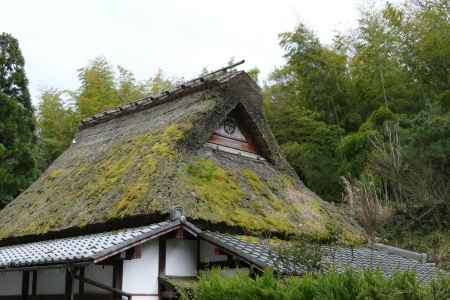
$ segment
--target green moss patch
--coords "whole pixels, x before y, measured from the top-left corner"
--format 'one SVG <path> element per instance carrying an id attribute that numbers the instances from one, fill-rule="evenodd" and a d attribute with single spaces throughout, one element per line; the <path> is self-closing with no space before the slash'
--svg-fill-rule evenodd
<path id="1" fill-rule="evenodd" d="M 277 232 L 289 235 L 304 235 L 314 240 L 323 240 L 330 239 L 334 233 L 331 229 L 334 225 L 334 221 L 327 209 L 322 207 L 320 199 L 304 192 L 295 185 L 293 180 L 287 180 L 285 175 L 281 175 L 277 173 L 270 177 L 263 177 L 254 170 L 246 168 L 240 169 L 230 169 L 225 166 L 211 160 L 203 158 L 197 158 L 187 165 L 183 181 L 187 189 L 196 198 L 196 204 L 191 211 L 193 218 L 200 218 L 214 222 L 221 222 L 246 229 L 248 233 L 257 235 L 263 232 Z"/>

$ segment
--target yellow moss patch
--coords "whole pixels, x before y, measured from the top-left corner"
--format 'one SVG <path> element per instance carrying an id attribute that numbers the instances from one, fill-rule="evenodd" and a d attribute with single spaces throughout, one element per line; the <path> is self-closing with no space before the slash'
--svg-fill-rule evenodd
<path id="1" fill-rule="evenodd" d="M 234 209 L 239 208 L 241 200 L 244 194 L 241 190 L 238 182 L 234 176 L 209 160 L 205 159 L 197 161 L 197 163 L 188 165 L 187 172 L 190 176 L 186 179 L 189 185 L 193 186 L 196 195 L 203 203 L 203 205 L 208 206 L 216 214 L 223 216 L 229 215 L 232 211 L 230 209 L 234 210 Z"/>
<path id="2" fill-rule="evenodd" d="M 118 174 L 119 180 L 123 187 L 122 197 L 115 204 L 109 213 L 109 217 L 116 217 L 125 215 L 133 212 L 147 195 L 151 178 L 159 169 L 159 167 L 166 159 L 174 159 L 176 155 L 176 143 L 183 138 L 186 131 L 193 126 L 189 123 L 187 124 L 174 124 L 168 127 L 163 132 L 156 132 L 139 136 L 125 144 L 123 148 L 116 150 L 127 154 L 123 159 L 115 162 L 108 161 L 107 163 L 113 165 L 108 168 L 113 169 L 115 164 L 119 172 L 113 174 Z M 110 157 L 117 159 L 118 153 L 116 153 Z M 112 183 L 111 178 L 108 182 Z M 113 178 L 117 177 L 112 175 Z"/>
<path id="3" fill-rule="evenodd" d="M 251 188 L 257 193 L 263 193 L 265 187 L 264 185 L 256 173 L 251 170 L 247 169 L 246 169 L 241 172 L 246 179 Z"/>
<path id="4" fill-rule="evenodd" d="M 287 233 L 294 233 L 295 229 L 290 221 L 287 217 L 288 213 L 285 209 L 278 211 L 274 211 L 270 203 L 273 202 L 281 208 L 283 208 L 276 196 L 272 193 L 263 180 L 254 172 L 250 170 L 243 170 L 240 174 L 245 178 L 245 182 L 250 186 L 251 192 L 245 192 L 241 185 L 243 184 L 242 177 L 229 171 L 209 160 L 205 159 L 201 159 L 192 164 L 188 165 L 187 170 L 188 177 L 185 180 L 189 186 L 193 188 L 195 196 L 199 199 L 199 203 L 196 208 L 198 216 L 204 218 L 210 218 L 211 221 L 216 221 L 224 222 L 231 225 L 236 225 L 253 232 L 270 231 L 275 231 Z"/>

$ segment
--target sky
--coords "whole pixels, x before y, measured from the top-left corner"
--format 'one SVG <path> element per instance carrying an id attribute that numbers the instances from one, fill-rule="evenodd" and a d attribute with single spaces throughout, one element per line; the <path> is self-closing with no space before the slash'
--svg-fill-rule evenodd
<path id="1" fill-rule="evenodd" d="M 18 38 L 26 63 L 26 69 L 34 104 L 36 105 L 41 88 L 76 89 L 80 86 L 76 71 L 95 57 L 104 56 L 115 65 L 120 65 L 130 70 L 141 80 L 148 79 L 160 68 L 170 77 L 182 77 L 186 79 L 196 77 L 204 67 L 212 70 L 222 67 L 234 56 L 235 61 L 245 59 L 246 63 L 240 68 L 247 69 L 257 66 L 261 71 L 261 78 L 266 78 L 275 67 L 284 65 L 283 52 L 279 46 L 278 33 L 292 31 L 299 22 L 303 22 L 318 35 L 322 42 L 330 44 L 336 32 L 344 31 L 356 26 L 361 1 L 357 0 L 239 0 L 215 1 L 199 0 L 127 0 L 38 0 L 0 0 L 0 32 L 7 32 Z"/>

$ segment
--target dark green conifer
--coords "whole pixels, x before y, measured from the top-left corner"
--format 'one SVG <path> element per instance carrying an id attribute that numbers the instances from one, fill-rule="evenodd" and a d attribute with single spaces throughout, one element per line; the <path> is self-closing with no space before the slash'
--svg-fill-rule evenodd
<path id="1" fill-rule="evenodd" d="M 6 33 L 0 34 L 0 207 L 6 204 L 27 187 L 35 178 L 37 172 L 34 154 L 36 142 L 36 138 L 34 133 L 35 127 L 33 116 L 33 110 L 28 89 L 28 81 L 25 74 L 24 65 L 24 59 L 20 50 L 18 42 L 14 37 Z"/>

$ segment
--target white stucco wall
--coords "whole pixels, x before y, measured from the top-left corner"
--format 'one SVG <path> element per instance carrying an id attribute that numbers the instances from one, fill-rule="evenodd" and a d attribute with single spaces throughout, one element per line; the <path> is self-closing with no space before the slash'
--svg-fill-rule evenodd
<path id="1" fill-rule="evenodd" d="M 166 275 L 171 276 L 195 276 L 197 273 L 197 242 L 193 240 L 182 240 L 170 239 L 166 241 Z"/>
<path id="2" fill-rule="evenodd" d="M 111 266 L 94 265 L 90 265 L 85 268 L 85 277 L 104 284 L 111 287 L 113 286 L 113 267 Z M 85 293 L 100 294 L 111 293 L 107 291 L 85 283 Z"/>
<path id="3" fill-rule="evenodd" d="M 66 272 L 65 269 L 42 269 L 37 271 L 37 289 L 36 291 L 38 295 L 55 295 L 59 294 L 60 295 L 64 294 L 65 290 L 65 276 Z M 30 278 L 31 281 L 31 275 Z"/>
<path id="4" fill-rule="evenodd" d="M 217 262 L 226 261 L 228 256 L 224 255 L 217 255 L 215 252 L 216 246 L 212 245 L 212 244 L 202 240 L 200 242 L 200 260 L 202 263 Z"/>
<path id="5" fill-rule="evenodd" d="M 141 258 L 130 260 L 125 260 L 123 266 L 123 274 L 122 289 L 126 292 L 144 294 L 157 294 L 158 292 L 159 255 L 159 240 L 151 240 L 143 245 Z M 143 296 L 133 296 L 133 300 L 157 300 L 159 297 Z"/>
<path id="6" fill-rule="evenodd" d="M 22 290 L 22 272 L 0 272 L 0 295 L 4 296 L 7 295 L 20 295 Z"/>

